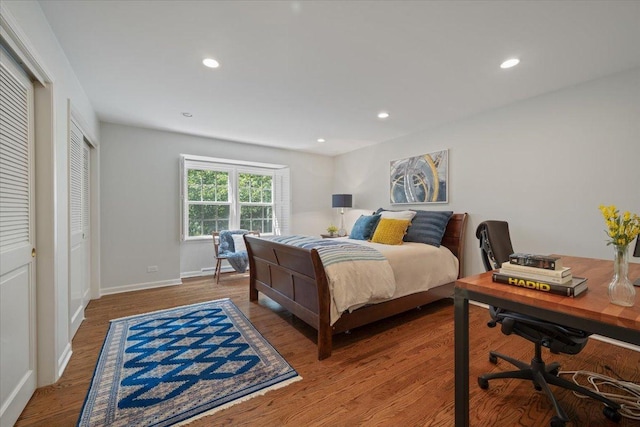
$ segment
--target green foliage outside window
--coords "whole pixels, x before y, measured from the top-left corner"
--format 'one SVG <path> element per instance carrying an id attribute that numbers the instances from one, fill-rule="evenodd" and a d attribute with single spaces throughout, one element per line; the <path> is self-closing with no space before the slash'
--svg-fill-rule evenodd
<path id="1" fill-rule="evenodd" d="M 239 201 L 242 203 L 272 203 L 272 176 L 251 174 L 247 173 L 240 173 L 238 177 Z"/>
<path id="2" fill-rule="evenodd" d="M 245 206 L 240 207 L 240 228 L 250 230 L 256 230 L 262 233 L 271 233 L 273 230 L 273 211 L 272 206 Z"/>
<path id="3" fill-rule="evenodd" d="M 188 235 L 192 237 L 197 236 L 210 235 L 212 232 L 224 229 L 229 229 L 230 217 L 229 194 L 229 172 L 224 172 L 207 170 L 189 169 L 187 175 L 187 193 L 189 205 L 188 210 Z M 218 204 L 214 202 L 222 202 L 226 204 Z"/>
<path id="4" fill-rule="evenodd" d="M 188 201 L 206 201 L 229 202 L 229 173 L 217 171 L 189 169 L 188 172 L 188 180 L 187 184 L 188 196 Z"/>
<path id="5" fill-rule="evenodd" d="M 256 230 L 262 233 L 271 233 L 273 230 L 272 217 L 273 213 L 272 204 L 272 176 L 243 173 L 238 174 L 238 187 L 240 207 L 240 228 L 251 230 Z"/>
<path id="6" fill-rule="evenodd" d="M 230 229 L 231 222 L 230 172 L 193 169 L 188 169 L 187 174 L 188 220 L 188 237 L 206 236 L 215 231 Z M 273 219 L 272 176 L 247 173 L 238 173 L 237 200 L 239 204 L 240 228 L 268 233 L 273 232 Z"/>
<path id="7" fill-rule="evenodd" d="M 189 205 L 189 236 L 194 236 L 211 235 L 212 232 L 230 228 L 229 227 L 230 207 L 227 205 Z"/>

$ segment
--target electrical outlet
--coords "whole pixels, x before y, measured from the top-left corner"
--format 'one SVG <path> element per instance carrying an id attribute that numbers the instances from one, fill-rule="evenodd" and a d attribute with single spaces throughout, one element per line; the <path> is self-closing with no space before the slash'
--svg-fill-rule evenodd
<path id="1" fill-rule="evenodd" d="M 158 266 L 154 265 L 152 266 L 148 266 L 147 268 L 147 272 L 149 273 L 153 272 L 157 272 L 158 270 Z"/>

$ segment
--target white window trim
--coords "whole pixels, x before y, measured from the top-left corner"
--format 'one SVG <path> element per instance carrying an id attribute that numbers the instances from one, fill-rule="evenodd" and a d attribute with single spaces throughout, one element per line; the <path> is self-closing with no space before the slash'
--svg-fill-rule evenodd
<path id="1" fill-rule="evenodd" d="M 290 213 L 289 168 L 285 165 L 243 161 L 182 154 L 180 160 L 180 175 L 181 189 L 180 193 L 181 215 L 180 240 L 185 242 L 209 240 L 211 236 L 188 236 L 187 169 L 193 169 L 212 170 L 229 172 L 230 196 L 230 228 L 238 228 L 238 210 L 241 204 L 236 201 L 237 179 L 239 173 L 247 173 L 272 176 L 272 202 L 264 206 L 272 206 L 273 218 L 273 233 L 264 233 L 264 235 L 279 234 L 287 234 L 289 221 Z M 277 189 L 276 179 L 285 179 L 287 188 L 281 191 Z M 257 205 L 260 203 L 247 203 L 247 205 Z M 285 224 L 284 228 L 279 224 Z"/>

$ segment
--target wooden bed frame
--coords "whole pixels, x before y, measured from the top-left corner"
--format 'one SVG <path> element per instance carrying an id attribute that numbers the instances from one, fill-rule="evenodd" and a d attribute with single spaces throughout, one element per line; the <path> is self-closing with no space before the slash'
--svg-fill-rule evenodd
<path id="1" fill-rule="evenodd" d="M 256 302 L 260 291 L 318 331 L 317 343 L 319 360 L 329 357 L 332 351 L 332 336 L 336 334 L 392 316 L 406 311 L 453 295 L 454 282 L 449 283 L 424 292 L 420 292 L 385 302 L 365 306 L 350 313 L 343 313 L 334 325 L 330 326 L 330 295 L 325 272 L 319 255 L 315 249 L 304 249 L 246 235 L 245 240 L 249 258 L 250 272 L 250 300 Z M 456 213 L 450 219 L 442 242 L 459 260 L 459 278 L 463 271 L 464 237 L 468 214 L 464 213 Z"/>

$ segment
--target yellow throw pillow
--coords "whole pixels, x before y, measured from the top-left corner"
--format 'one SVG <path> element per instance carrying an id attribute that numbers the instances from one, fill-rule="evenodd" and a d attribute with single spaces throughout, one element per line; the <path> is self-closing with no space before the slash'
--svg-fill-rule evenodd
<path id="1" fill-rule="evenodd" d="M 371 240 L 372 242 L 391 245 L 398 245 L 402 244 L 403 238 L 410 223 L 410 220 L 405 220 L 385 218 L 381 218 L 376 228 L 373 236 Z"/>

